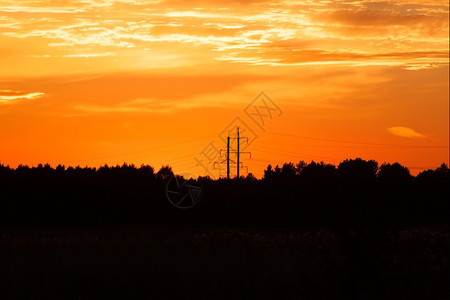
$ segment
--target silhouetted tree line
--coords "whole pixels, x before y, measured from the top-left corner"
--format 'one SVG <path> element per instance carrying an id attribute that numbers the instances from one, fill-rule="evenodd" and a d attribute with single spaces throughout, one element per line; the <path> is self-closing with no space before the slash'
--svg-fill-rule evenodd
<path id="1" fill-rule="evenodd" d="M 345 160 L 337 166 L 320 162 L 285 163 L 282 167 L 268 165 L 262 179 L 257 179 L 250 173 L 245 177 L 229 180 L 223 179 L 213 180 L 208 177 L 199 177 L 190 183 L 202 186 L 203 196 L 197 207 L 187 210 L 176 209 L 167 200 L 165 190 L 167 182 L 174 174 L 170 166 L 164 166 L 158 171 L 147 165 L 137 166 L 125 164 L 114 166 L 105 165 L 98 168 L 66 167 L 62 165 L 52 168 L 49 164 L 32 167 L 20 165 L 15 169 L 0 164 L 0 223 L 4 226 L 38 225 L 43 226 L 76 226 L 173 225 L 287 225 L 358 224 L 372 226 L 419 224 L 448 224 L 449 217 L 450 171 L 444 163 L 435 170 L 424 171 L 413 177 L 407 168 L 397 163 L 380 165 L 374 160 L 367 161 L 358 158 Z"/>

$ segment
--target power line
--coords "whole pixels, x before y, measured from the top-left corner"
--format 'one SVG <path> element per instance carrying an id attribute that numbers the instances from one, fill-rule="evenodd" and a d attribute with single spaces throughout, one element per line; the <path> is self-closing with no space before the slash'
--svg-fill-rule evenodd
<path id="1" fill-rule="evenodd" d="M 284 145 L 293 146 L 304 147 L 325 148 L 340 148 L 361 149 L 366 149 L 377 148 L 388 149 L 403 148 L 405 147 L 395 146 L 377 146 L 373 145 L 369 146 L 357 146 L 337 145 L 321 145 L 313 144 L 315 145 L 308 144 L 304 144 L 286 143 L 278 142 L 277 140 L 277 145 Z M 271 142 L 267 142 L 257 141 L 258 144 L 268 144 L 273 145 L 273 143 Z"/>
<path id="2" fill-rule="evenodd" d="M 153 162 L 154 165 L 159 164 L 160 164 L 161 161 L 163 165 L 165 162 L 166 164 L 173 163 L 179 164 L 183 163 L 183 164 L 187 163 L 191 163 L 191 164 L 195 163 L 191 160 L 186 159 L 189 157 L 193 158 L 191 154 L 187 154 L 189 155 L 185 155 L 177 157 L 172 159 L 164 160 L 158 160 L 155 162 Z"/>
<path id="3" fill-rule="evenodd" d="M 282 136 L 298 138 L 305 139 L 323 141 L 331 142 L 346 143 L 354 144 L 369 145 L 386 146 L 395 147 L 416 148 L 430 148 L 445 149 L 449 148 L 447 146 L 429 145 L 409 145 L 389 144 L 379 143 L 365 142 L 361 142 L 345 140 L 332 139 L 320 138 L 311 137 L 288 134 L 272 132 L 267 132 L 268 134 Z"/>
<path id="4" fill-rule="evenodd" d="M 207 138 L 215 135 L 216 134 L 211 134 L 209 135 L 200 137 L 187 140 L 175 143 L 164 145 L 156 146 L 139 150 L 130 152 L 126 152 L 104 156 L 80 160 L 76 160 L 63 162 L 64 163 L 70 163 L 77 162 L 77 163 L 95 160 L 101 159 L 105 159 L 109 158 L 118 157 L 126 155 L 144 152 L 152 150 L 170 147 L 188 143 L 199 140 Z"/>
<path id="5" fill-rule="evenodd" d="M 273 149 L 265 150 L 255 147 L 252 148 L 258 151 L 274 154 L 286 155 L 295 156 L 303 156 L 311 158 L 315 158 L 333 160 L 339 160 L 338 158 L 328 157 L 321 156 L 309 154 L 301 153 L 297 153 L 284 150 L 278 150 L 270 151 Z"/>

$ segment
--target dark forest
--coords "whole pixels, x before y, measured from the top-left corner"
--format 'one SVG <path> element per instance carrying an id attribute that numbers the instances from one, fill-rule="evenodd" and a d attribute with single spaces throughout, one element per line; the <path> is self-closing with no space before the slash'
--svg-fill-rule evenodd
<path id="1" fill-rule="evenodd" d="M 19 166 L 15 169 L 0 164 L 0 221 L 3 226 L 142 226 L 160 225 L 211 226 L 217 225 L 238 226 L 344 225 L 356 224 L 371 226 L 447 224 L 449 219 L 450 172 L 445 163 L 434 170 L 423 171 L 416 176 L 411 176 L 407 168 L 397 163 L 380 165 L 374 160 L 348 159 L 337 165 L 313 162 L 285 163 L 282 167 L 268 165 L 261 180 L 254 178 L 251 173 L 242 178 L 212 180 L 206 177 L 188 180 L 202 188 L 202 200 L 190 210 L 180 210 L 170 205 L 165 194 L 166 183 L 174 175 L 171 166 L 162 166 L 159 171 L 148 165 L 137 167 L 133 165 L 109 166 L 105 165 L 99 168 L 58 166 L 54 169 L 47 164 L 35 167 Z"/>

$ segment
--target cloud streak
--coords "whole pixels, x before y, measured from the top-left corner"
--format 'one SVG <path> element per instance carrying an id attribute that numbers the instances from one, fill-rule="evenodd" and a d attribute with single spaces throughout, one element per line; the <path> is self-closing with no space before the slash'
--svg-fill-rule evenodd
<path id="1" fill-rule="evenodd" d="M 414 129 L 406 127 L 391 127 L 387 129 L 391 134 L 402 137 L 407 138 L 422 138 L 426 136 L 422 134 L 415 131 Z"/>
<path id="2" fill-rule="evenodd" d="M 35 99 L 40 98 L 45 94 L 41 92 L 36 92 L 26 93 L 21 91 L 5 90 L 0 90 L 0 103 L 3 104 L 10 104 L 20 100 L 31 100 Z"/>

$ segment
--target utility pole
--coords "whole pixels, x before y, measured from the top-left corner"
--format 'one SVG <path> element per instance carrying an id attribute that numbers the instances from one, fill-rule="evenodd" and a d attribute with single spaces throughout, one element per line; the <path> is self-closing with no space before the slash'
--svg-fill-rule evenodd
<path id="1" fill-rule="evenodd" d="M 230 177 L 230 161 L 229 157 L 230 153 L 230 138 L 228 135 L 227 140 L 227 159 L 226 157 L 227 163 L 227 178 L 229 181 Z"/>
<path id="2" fill-rule="evenodd" d="M 240 166 L 240 140 L 239 131 L 239 127 L 237 127 L 237 176 L 238 180 L 240 178 L 239 174 Z"/>
<path id="3" fill-rule="evenodd" d="M 218 161 L 214 162 L 214 170 L 217 163 L 218 164 L 224 164 L 226 161 L 227 169 L 227 179 L 230 179 L 230 162 L 237 165 L 236 171 L 236 175 L 239 180 L 240 174 L 240 154 L 249 154 L 251 159 L 251 152 L 241 152 L 240 149 L 240 140 L 242 139 L 246 139 L 248 144 L 248 138 L 246 137 L 241 137 L 240 134 L 239 127 L 237 127 L 236 136 L 237 137 L 232 137 L 228 136 L 227 139 L 227 143 L 226 156 L 225 160 L 221 161 Z M 235 150 L 230 150 L 230 140 L 232 139 L 237 139 L 237 149 Z M 232 153 L 237 155 L 237 160 L 236 162 L 230 159 L 230 154 Z M 222 158 L 222 154 L 223 149 L 221 149 L 220 151 L 220 155 Z"/>
<path id="4" fill-rule="evenodd" d="M 240 134 L 240 129 L 241 128 L 237 127 L 236 137 L 233 139 L 237 139 L 237 148 L 235 152 L 237 156 L 237 162 L 236 160 L 237 168 L 237 172 L 236 172 L 238 180 L 240 177 L 240 167 L 241 169 L 240 160 L 240 155 L 243 154 L 249 154 L 251 159 L 251 152 L 241 152 L 240 149 L 240 141 L 241 139 L 245 139 L 247 142 L 248 144 L 248 138 L 246 137 L 241 137 Z"/>

